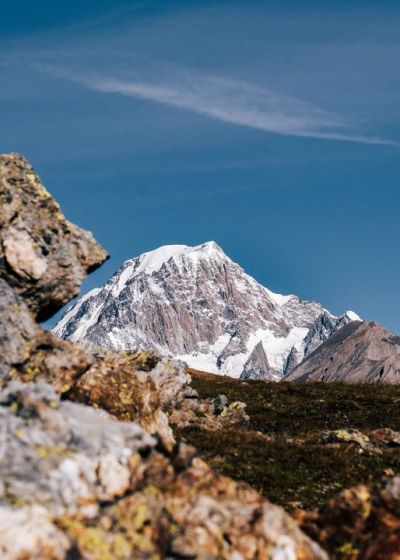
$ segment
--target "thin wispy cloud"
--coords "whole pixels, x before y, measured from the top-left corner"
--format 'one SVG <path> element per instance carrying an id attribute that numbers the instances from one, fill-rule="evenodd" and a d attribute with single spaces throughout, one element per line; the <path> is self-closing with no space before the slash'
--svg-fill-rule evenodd
<path id="1" fill-rule="evenodd" d="M 395 141 L 360 133 L 351 128 L 344 117 L 323 109 L 313 104 L 247 82 L 228 79 L 174 66 L 152 62 L 149 66 L 153 70 L 138 71 L 134 68 L 120 72 L 69 71 L 52 65 L 39 65 L 40 69 L 54 74 L 61 78 L 78 83 L 89 89 L 105 93 L 112 93 L 163 104 L 200 114 L 229 123 L 283 135 L 383 145 L 399 145 Z"/>

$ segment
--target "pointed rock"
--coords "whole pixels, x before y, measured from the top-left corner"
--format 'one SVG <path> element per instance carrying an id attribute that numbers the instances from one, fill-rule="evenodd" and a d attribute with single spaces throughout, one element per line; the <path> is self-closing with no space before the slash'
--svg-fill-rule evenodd
<path id="1" fill-rule="evenodd" d="M 245 365 L 242 373 L 240 377 L 242 380 L 251 379 L 261 379 L 271 381 L 279 380 L 279 372 L 274 371 L 271 367 L 269 363 L 261 341 L 257 343 Z"/>

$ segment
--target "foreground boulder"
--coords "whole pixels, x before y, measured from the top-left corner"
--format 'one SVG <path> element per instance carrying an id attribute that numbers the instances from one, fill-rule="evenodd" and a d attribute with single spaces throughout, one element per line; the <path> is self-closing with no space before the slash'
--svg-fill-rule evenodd
<path id="1" fill-rule="evenodd" d="M 366 485 L 362 485 L 342 491 L 339 495 L 329 501 L 320 511 L 299 514 L 299 520 L 301 525 L 312 537 L 317 539 L 332 553 L 332 557 L 342 560 L 398 560 L 400 552 L 400 477 L 387 477 L 378 487 L 372 488 Z"/>
<path id="2" fill-rule="evenodd" d="M 7 282 L 0 278 L 0 387 L 14 378 L 30 381 L 39 377 L 43 378 L 51 382 L 60 394 L 67 388 L 81 375 L 86 371 L 93 361 L 80 347 L 56 338 L 49 332 L 41 328 L 35 321 L 25 302 Z"/>
<path id="3" fill-rule="evenodd" d="M 4 279 L 22 296 L 33 313 L 41 320 L 47 318 L 78 294 L 81 283 L 87 273 L 95 269 L 107 258 L 107 254 L 88 232 L 81 229 L 66 220 L 60 210 L 59 206 L 43 186 L 38 176 L 28 162 L 20 155 L 12 153 L 0 155 L 0 276 Z"/>
<path id="4" fill-rule="evenodd" d="M 400 338 L 382 326 L 374 322 L 367 322 L 353 321 L 335 333 L 312 353 L 283 380 L 288 381 L 315 381 L 361 383 L 400 383 Z"/>
<path id="5" fill-rule="evenodd" d="M 165 558 L 234 559 L 327 559 L 325 553 L 299 530 L 295 522 L 280 508 L 269 503 L 248 486 L 215 474 L 185 446 L 176 446 L 172 453 L 158 446 L 156 440 L 135 423 L 117 421 L 95 408 L 59 400 L 50 386 L 42 382 L 26 384 L 14 382 L 0 393 L 0 550 L 4 559 L 15 560 L 22 558 L 55 559 L 77 558 L 97 560 Z"/>

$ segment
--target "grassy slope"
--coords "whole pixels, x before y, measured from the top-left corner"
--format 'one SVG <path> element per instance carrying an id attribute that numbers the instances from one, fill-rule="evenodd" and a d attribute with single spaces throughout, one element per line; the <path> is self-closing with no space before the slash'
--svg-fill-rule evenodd
<path id="1" fill-rule="evenodd" d="M 282 505 L 290 510 L 298 507 L 309 509 L 319 506 L 338 491 L 362 482 L 377 482 L 387 468 L 391 468 L 395 471 L 400 471 L 400 447 L 391 447 L 382 444 L 377 452 L 361 450 L 359 445 L 354 443 L 327 443 L 324 434 L 327 430 L 357 428 L 367 435 L 373 430 L 384 427 L 400 430 L 400 386 L 370 385 L 267 383 L 256 381 L 245 382 L 191 370 L 194 388 L 204 397 L 214 396 L 219 393 L 224 393 L 232 400 L 246 401 L 250 422 L 248 426 L 234 430 L 212 432 L 189 428 L 175 430 L 180 438 L 196 446 L 200 454 L 217 470 L 236 479 L 243 479 L 251 484 L 272 501 Z"/>

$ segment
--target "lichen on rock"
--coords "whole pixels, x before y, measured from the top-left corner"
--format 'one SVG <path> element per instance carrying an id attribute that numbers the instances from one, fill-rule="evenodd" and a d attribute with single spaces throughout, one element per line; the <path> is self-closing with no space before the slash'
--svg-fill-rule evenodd
<path id="1" fill-rule="evenodd" d="M 93 360 L 80 347 L 59 339 L 43 329 L 36 323 L 30 311 L 25 303 L 6 281 L 0 278 L 0 386 L 15 378 L 25 381 L 31 381 L 40 377 L 52 383 L 56 391 L 61 393 L 71 386 L 74 380 L 87 370 Z"/>
<path id="2" fill-rule="evenodd" d="M 92 234 L 73 225 L 64 218 L 57 203 L 45 189 L 31 165 L 20 155 L 12 153 L 0 155 L 0 277 L 4 278 L 25 300 L 32 312 L 40 319 L 47 318 L 78 294 L 81 282 L 88 272 L 95 269 L 107 258 L 107 254 L 94 239 Z"/>

